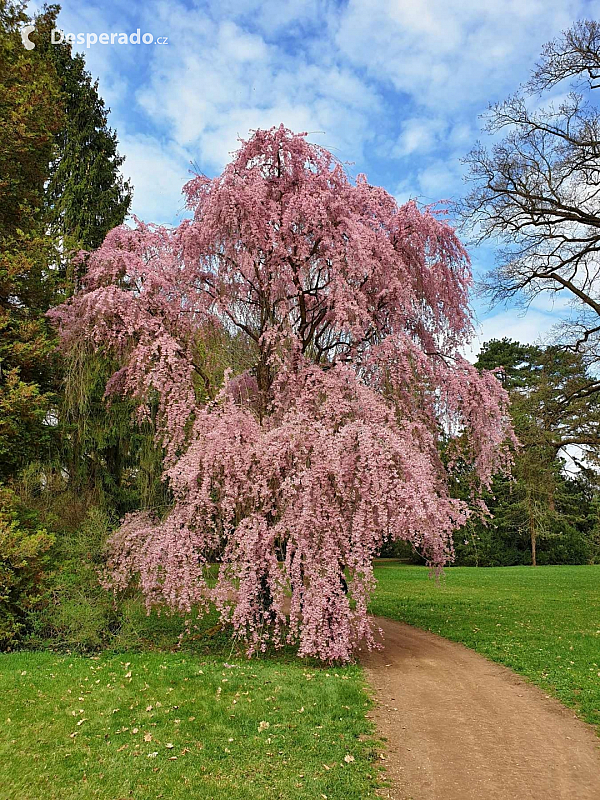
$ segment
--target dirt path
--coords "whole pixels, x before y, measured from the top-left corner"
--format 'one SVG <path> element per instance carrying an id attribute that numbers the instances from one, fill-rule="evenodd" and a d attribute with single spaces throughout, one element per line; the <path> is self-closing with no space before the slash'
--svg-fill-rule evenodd
<path id="1" fill-rule="evenodd" d="M 392 787 L 383 791 L 381 796 L 403 800 L 559 800 L 600 800 L 600 742 L 591 727 L 576 719 L 573 713 L 507 669 L 491 662 L 467 648 L 424 631 L 388 619 L 375 618 L 385 635 L 385 649 L 361 657 L 370 681 L 375 690 L 377 702 L 373 715 L 380 734 L 388 738 L 386 768 Z"/>

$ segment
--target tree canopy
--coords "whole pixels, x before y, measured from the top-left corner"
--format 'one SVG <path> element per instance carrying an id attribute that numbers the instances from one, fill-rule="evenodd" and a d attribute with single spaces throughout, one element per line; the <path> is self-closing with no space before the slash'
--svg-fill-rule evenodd
<path id="1" fill-rule="evenodd" d="M 495 470 L 508 470 L 511 434 L 506 393 L 492 372 L 479 372 L 459 354 L 472 332 L 467 300 L 471 277 L 467 255 L 452 229 L 430 209 L 419 210 L 413 201 L 400 208 L 385 190 L 370 185 L 362 174 L 353 183 L 330 153 L 282 127 L 253 134 L 218 178 L 195 177 L 184 188 L 194 217 L 173 229 L 139 223 L 135 229 L 120 227 L 110 232 L 101 248 L 90 255 L 81 293 L 51 313 L 67 348 L 83 338 L 117 355 L 122 367 L 111 377 L 106 391 L 133 395 L 143 417 L 155 401 L 158 436 L 165 449 L 165 474 L 176 501 L 162 519 L 145 512 L 129 515 L 112 539 L 107 585 L 122 589 L 138 575 L 148 603 L 188 612 L 213 600 L 252 650 L 268 643 L 298 642 L 300 655 L 347 660 L 359 640 L 373 641 L 366 614 L 374 556 L 384 539 L 403 539 L 415 544 L 433 565 L 441 566 L 452 554 L 452 532 L 469 514 L 468 502 L 450 497 L 447 478 L 459 460 L 472 462 L 475 488 L 488 485 Z M 248 368 L 213 385 L 201 357 L 201 342 L 217 327 L 246 338 Z M 205 567 L 214 550 L 222 552 L 217 586 L 208 584 Z M 440 458 L 439 442 L 450 438 L 449 459 Z"/>
<path id="2" fill-rule="evenodd" d="M 466 158 L 472 188 L 461 206 L 463 218 L 471 227 L 478 242 L 487 239 L 500 242 L 497 267 L 483 280 L 483 289 L 495 300 L 512 299 L 527 304 L 540 294 L 570 301 L 571 312 L 562 325 L 556 341 L 594 361 L 599 357 L 600 318 L 599 269 L 600 222 L 599 199 L 600 114 L 594 98 L 600 60 L 600 25 L 594 21 L 581 21 L 545 47 L 528 83 L 507 100 L 492 104 L 486 117 L 486 130 L 498 139 L 489 149 L 479 142 Z M 553 89 L 563 90 L 553 99 Z M 595 381 L 594 391 L 600 390 L 600 382 Z M 571 79 L 571 88 L 564 84 Z"/>

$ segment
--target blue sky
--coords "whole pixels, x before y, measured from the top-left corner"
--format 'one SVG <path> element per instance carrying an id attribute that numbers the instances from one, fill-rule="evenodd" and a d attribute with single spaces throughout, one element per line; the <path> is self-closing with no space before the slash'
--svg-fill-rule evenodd
<path id="1" fill-rule="evenodd" d="M 351 162 L 350 173 L 366 172 L 371 183 L 382 185 L 401 202 L 413 197 L 425 202 L 454 198 L 464 192 L 462 158 L 480 136 L 480 115 L 490 102 L 503 99 L 525 81 L 544 43 L 581 18 L 600 18 L 600 3 L 577 0 L 449 0 L 305 0 L 210 0 L 206 2 L 64 0 L 58 23 L 66 33 L 143 32 L 168 39 L 168 45 L 98 45 L 80 48 L 111 112 L 110 123 L 118 132 L 125 173 L 135 185 L 133 212 L 147 221 L 175 223 L 182 210 L 181 187 L 189 176 L 192 163 L 209 176 L 220 173 L 239 137 L 246 138 L 250 129 L 283 123 L 292 130 L 310 132 L 310 139 L 330 149 L 341 160 Z M 482 340 L 505 335 L 530 342 L 547 333 L 561 311 L 540 298 L 525 316 L 505 307 L 489 310 L 480 300 L 474 303 L 479 323 L 475 351 Z M 493 264 L 493 246 L 472 253 L 475 274 Z"/>

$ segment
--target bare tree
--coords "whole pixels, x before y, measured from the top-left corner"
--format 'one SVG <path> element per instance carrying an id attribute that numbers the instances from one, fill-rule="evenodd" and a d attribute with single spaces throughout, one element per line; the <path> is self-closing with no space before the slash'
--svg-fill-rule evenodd
<path id="1" fill-rule="evenodd" d="M 487 114 L 486 131 L 497 139 L 489 149 L 478 143 L 466 158 L 471 189 L 459 209 L 464 223 L 472 229 L 477 242 L 492 239 L 500 242 L 497 265 L 482 281 L 482 291 L 495 302 L 513 299 L 526 305 L 543 292 L 570 298 L 571 314 L 561 326 L 559 340 L 563 346 L 585 355 L 588 362 L 600 361 L 600 112 L 595 105 L 595 89 L 600 88 L 600 23 L 582 20 L 545 47 L 528 83 L 506 101 L 492 105 Z M 544 104 L 548 93 L 570 80 L 565 93 Z M 600 380 L 578 390 L 578 395 L 600 391 Z"/>

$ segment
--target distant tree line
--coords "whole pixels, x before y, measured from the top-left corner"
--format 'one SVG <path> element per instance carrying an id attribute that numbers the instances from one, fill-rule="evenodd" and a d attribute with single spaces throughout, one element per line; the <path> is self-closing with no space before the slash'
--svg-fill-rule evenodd
<path id="1" fill-rule="evenodd" d="M 492 517 L 469 524 L 455 537 L 457 563 L 495 566 L 514 564 L 572 564 L 600 562 L 600 498 L 598 494 L 597 453 L 591 442 L 600 440 L 600 397 L 595 393 L 589 397 L 584 394 L 593 379 L 582 355 L 553 346 L 544 347 L 525 345 L 505 339 L 485 343 L 476 365 L 487 368 L 503 367 L 500 377 L 511 395 L 511 416 L 522 448 L 515 454 L 512 480 L 494 479 L 491 491 L 485 499 Z"/>
<path id="2" fill-rule="evenodd" d="M 600 440 L 600 398 L 595 393 L 590 397 L 585 393 L 593 379 L 582 355 L 558 347 L 525 345 L 506 338 L 485 343 L 476 364 L 479 368 L 498 369 L 498 378 L 509 392 L 511 417 L 521 447 L 515 452 L 511 479 L 497 476 L 483 498 L 490 515 L 476 516 L 454 534 L 456 566 L 495 566 L 600 563 L 600 489 L 598 471 L 598 452 L 591 442 Z M 399 555 L 417 563 L 423 563 L 420 555 L 402 547 L 394 547 L 383 551 L 383 555 Z M 464 497 L 467 490 L 459 475 L 454 488 L 457 496 Z"/>

